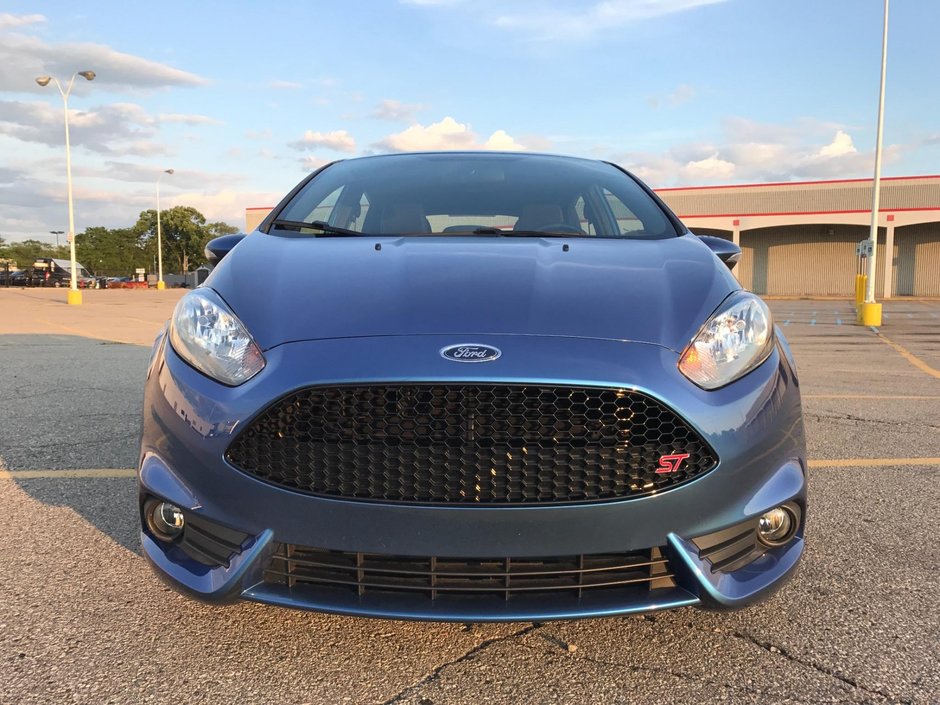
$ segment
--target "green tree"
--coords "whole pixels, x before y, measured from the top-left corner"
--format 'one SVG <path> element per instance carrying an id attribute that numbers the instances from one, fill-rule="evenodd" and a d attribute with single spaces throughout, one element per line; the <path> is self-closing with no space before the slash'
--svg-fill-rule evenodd
<path id="1" fill-rule="evenodd" d="M 76 246 L 79 253 L 78 259 L 89 269 L 102 276 L 121 276 L 131 274 L 136 267 L 145 267 L 148 263 L 147 254 L 142 246 L 140 233 L 133 228 L 123 228 L 111 229 L 103 227 L 90 227 L 76 237 Z"/>
<path id="2" fill-rule="evenodd" d="M 161 228 L 165 263 L 169 260 L 171 267 L 176 267 L 180 273 L 184 273 L 206 261 L 203 252 L 206 242 L 211 238 L 205 218 L 198 210 L 187 206 L 178 206 L 161 211 Z M 156 244 L 157 227 L 155 210 L 151 209 L 142 212 L 134 229 L 147 239 L 147 250 L 152 252 Z"/>
<path id="3" fill-rule="evenodd" d="M 28 239 L 20 242 L 5 242 L 0 245 L 0 258 L 15 261 L 18 268 L 22 269 L 30 267 L 37 258 L 44 257 L 58 257 L 59 253 L 55 247 L 47 243 L 34 239 Z"/>

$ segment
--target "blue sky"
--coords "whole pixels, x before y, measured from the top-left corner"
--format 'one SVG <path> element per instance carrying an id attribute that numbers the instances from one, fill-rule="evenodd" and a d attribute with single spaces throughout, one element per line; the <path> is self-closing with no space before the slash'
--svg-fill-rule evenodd
<path id="1" fill-rule="evenodd" d="M 93 69 L 99 76 L 90 84 L 78 79 L 70 100 L 77 232 L 94 225 L 127 226 L 155 202 L 155 180 L 162 169 L 176 169 L 162 181 L 163 206 L 192 205 L 211 218 L 243 227 L 245 207 L 272 205 L 316 165 L 338 158 L 396 150 L 466 148 L 530 149 L 615 160 L 656 186 L 869 177 L 873 167 L 882 12 L 882 0 L 619 0 L 572 2 L 553 0 L 424 0 L 333 2 L 26 3 L 12 0 L 0 11 L 0 237 L 20 239 L 66 228 L 62 103 L 54 87 L 38 88 L 33 78 L 48 73 L 65 80 L 76 70 Z M 940 173 L 940 95 L 934 73 L 940 62 L 940 1 L 895 0 L 891 10 L 884 175 Z"/>

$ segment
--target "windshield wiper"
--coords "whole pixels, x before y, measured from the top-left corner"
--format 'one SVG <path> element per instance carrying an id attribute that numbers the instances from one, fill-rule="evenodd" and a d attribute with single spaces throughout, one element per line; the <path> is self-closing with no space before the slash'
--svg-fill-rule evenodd
<path id="1" fill-rule="evenodd" d="M 303 228 L 319 231 L 314 237 L 356 237 L 363 236 L 364 233 L 357 231 L 333 226 L 323 221 L 315 221 L 309 222 L 284 219 L 276 219 L 270 224 L 274 227 L 289 229 L 299 229 Z"/>
<path id="2" fill-rule="evenodd" d="M 493 227 L 483 227 L 472 230 L 472 234 L 485 235 L 496 235 L 508 237 L 552 237 L 556 238 L 575 237 L 589 237 L 583 233 L 552 231 L 530 230 L 504 230 Z"/>

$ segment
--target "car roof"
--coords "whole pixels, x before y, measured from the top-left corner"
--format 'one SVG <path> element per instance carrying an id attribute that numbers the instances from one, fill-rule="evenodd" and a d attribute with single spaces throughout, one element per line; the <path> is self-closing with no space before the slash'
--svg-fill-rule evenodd
<path id="1" fill-rule="evenodd" d="M 511 159 L 560 160 L 567 160 L 584 163 L 599 164 L 608 162 L 601 160 L 575 156 L 551 153 L 522 151 L 490 150 L 429 150 L 423 151 L 395 152 L 362 156 L 348 159 L 341 159 L 335 161 L 357 161 L 379 159 L 431 156 L 477 157 L 481 158 L 492 157 Z"/>

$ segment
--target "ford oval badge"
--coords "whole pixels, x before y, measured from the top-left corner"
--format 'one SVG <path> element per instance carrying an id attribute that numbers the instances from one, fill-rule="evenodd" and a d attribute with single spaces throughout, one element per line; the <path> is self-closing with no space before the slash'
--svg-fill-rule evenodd
<path id="1" fill-rule="evenodd" d="M 469 362 L 473 363 L 494 361 L 501 356 L 501 351 L 497 348 L 487 345 L 466 343 L 448 346 L 440 350 L 440 354 L 445 358 L 457 362 Z"/>

